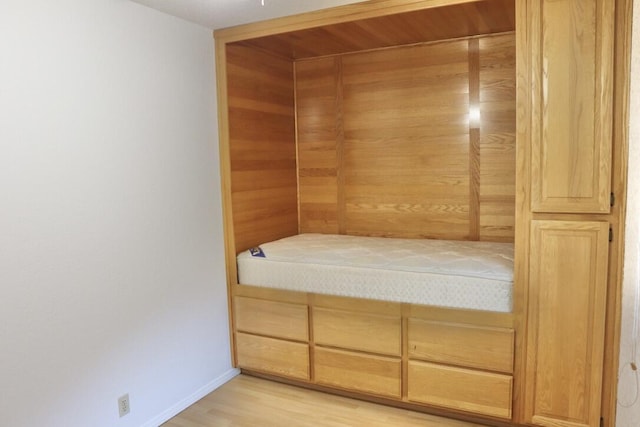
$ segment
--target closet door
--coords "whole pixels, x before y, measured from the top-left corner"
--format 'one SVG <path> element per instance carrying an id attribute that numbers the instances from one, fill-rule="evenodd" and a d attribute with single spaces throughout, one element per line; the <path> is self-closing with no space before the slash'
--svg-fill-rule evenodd
<path id="1" fill-rule="evenodd" d="M 533 212 L 596 213 L 608 213 L 610 209 L 610 180 L 611 176 L 614 20 L 615 0 L 530 0 L 528 13 L 531 39 L 532 73 L 532 206 Z"/>
<path id="2" fill-rule="evenodd" d="M 529 296 L 527 377 L 526 422 L 541 426 L 556 427 L 595 427 L 599 426 L 603 361 L 604 331 L 606 300 L 608 237 L 609 223 L 598 221 L 567 221 L 533 220 L 532 224 Z"/>

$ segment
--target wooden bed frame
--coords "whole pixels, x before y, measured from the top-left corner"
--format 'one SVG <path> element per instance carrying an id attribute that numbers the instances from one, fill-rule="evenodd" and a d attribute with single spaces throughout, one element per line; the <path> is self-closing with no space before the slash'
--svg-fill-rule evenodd
<path id="1" fill-rule="evenodd" d="M 626 170 L 631 0 L 374 0 L 327 10 L 216 31 L 220 151 L 233 363 L 247 372 L 358 397 L 496 425 L 534 425 L 554 427 L 614 427 L 615 418 Z M 513 313 L 461 310 L 276 290 L 237 283 L 236 254 L 255 245 L 304 232 L 400 237 L 516 242 Z"/>

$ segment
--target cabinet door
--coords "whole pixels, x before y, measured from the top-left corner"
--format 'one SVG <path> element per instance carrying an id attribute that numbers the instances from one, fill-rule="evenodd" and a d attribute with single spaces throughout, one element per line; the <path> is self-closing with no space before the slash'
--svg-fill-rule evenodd
<path id="1" fill-rule="evenodd" d="M 592 221 L 532 221 L 531 256 L 530 266 L 528 332 L 526 382 L 526 422 L 548 427 L 595 427 L 599 425 L 603 358 L 608 252 L 608 223 Z"/>
<path id="2" fill-rule="evenodd" d="M 610 211 L 610 192 L 612 129 L 614 24 L 615 0 L 530 0 L 529 4 L 528 23 L 531 37 L 532 77 L 532 210 L 536 212 L 566 212 L 602 213 Z"/>

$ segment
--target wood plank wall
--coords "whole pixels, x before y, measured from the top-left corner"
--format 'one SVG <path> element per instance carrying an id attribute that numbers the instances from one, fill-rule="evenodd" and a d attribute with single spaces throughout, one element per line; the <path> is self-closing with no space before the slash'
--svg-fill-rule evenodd
<path id="1" fill-rule="evenodd" d="M 480 109 L 481 113 L 480 130 L 480 236 L 481 240 L 504 241 L 513 241 L 515 222 L 515 188 L 516 164 L 515 148 L 516 118 L 515 37 L 498 36 L 479 39 Z"/>
<path id="2" fill-rule="evenodd" d="M 296 82 L 300 231 L 415 238 L 420 237 L 467 240 L 513 241 L 515 204 L 515 36 L 511 34 L 386 49 L 299 61 L 295 63 Z M 480 115 L 469 114 L 472 106 Z"/>
<path id="3" fill-rule="evenodd" d="M 238 45 L 227 45 L 228 94 L 232 207 L 236 251 L 240 252 L 261 243 L 296 234 L 298 230 L 295 131 L 294 82 L 292 61 L 251 48 Z"/>

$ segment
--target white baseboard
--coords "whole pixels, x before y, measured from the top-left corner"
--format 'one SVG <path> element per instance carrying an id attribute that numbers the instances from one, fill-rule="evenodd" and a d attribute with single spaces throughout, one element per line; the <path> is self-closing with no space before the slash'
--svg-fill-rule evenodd
<path id="1" fill-rule="evenodd" d="M 231 369 L 202 387 L 189 396 L 188 396 L 141 426 L 142 427 L 158 427 L 162 424 L 175 416 L 205 396 L 232 379 L 240 373 L 240 369 Z"/>

